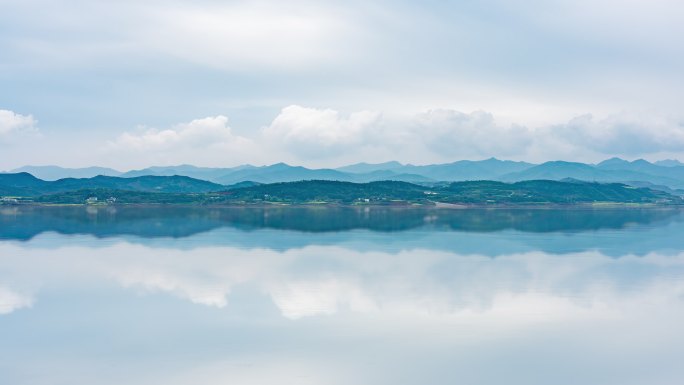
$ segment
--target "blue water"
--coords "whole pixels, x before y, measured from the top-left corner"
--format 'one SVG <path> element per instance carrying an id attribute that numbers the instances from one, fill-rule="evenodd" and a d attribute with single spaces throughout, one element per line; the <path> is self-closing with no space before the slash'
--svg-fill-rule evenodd
<path id="1" fill-rule="evenodd" d="M 0 384 L 461 384 L 676 385 L 684 382 L 684 246 L 684 211 L 659 209 L 544 210 L 306 209 L 254 209 L 83 207 L 53 208 L 0 207 Z"/>

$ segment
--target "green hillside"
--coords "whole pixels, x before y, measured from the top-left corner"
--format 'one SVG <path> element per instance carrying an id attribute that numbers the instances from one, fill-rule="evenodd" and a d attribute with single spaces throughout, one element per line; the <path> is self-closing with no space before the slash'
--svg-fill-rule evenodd
<path id="1" fill-rule="evenodd" d="M 14 174 L 0 174 L 0 195 L 5 195 L 29 197 L 67 192 L 86 189 L 106 189 L 132 191 L 170 193 L 203 193 L 224 190 L 227 186 L 183 176 L 146 176 L 127 178 L 103 176 L 98 176 L 91 178 L 67 178 L 54 181 L 45 181 L 37 178 L 27 173 L 16 173 Z"/>
<path id="2" fill-rule="evenodd" d="M 93 180 L 73 180 L 60 184 L 59 189 L 73 188 L 69 190 L 44 193 L 26 198 L 38 203 L 83 204 L 90 198 L 90 203 L 101 204 L 109 200 L 109 204 L 150 203 L 173 204 L 258 205 L 266 204 L 309 205 L 429 205 L 440 203 L 470 205 L 555 205 L 607 203 L 650 204 L 672 205 L 684 203 L 682 198 L 665 192 L 646 188 L 639 188 L 617 183 L 596 183 L 590 182 L 537 180 L 508 183 L 493 181 L 478 181 L 456 182 L 429 187 L 398 181 L 387 181 L 364 183 L 343 182 L 319 180 L 265 184 L 244 184 L 230 187 L 220 186 L 222 191 L 206 191 L 214 188 L 213 184 L 204 185 L 178 177 L 152 177 L 164 179 L 163 189 L 155 190 L 155 184 L 144 184 L 149 179 L 131 178 L 134 182 L 121 185 L 116 179 L 111 183 L 113 187 L 90 187 L 95 184 Z M 196 191 L 185 191 L 191 188 Z"/>

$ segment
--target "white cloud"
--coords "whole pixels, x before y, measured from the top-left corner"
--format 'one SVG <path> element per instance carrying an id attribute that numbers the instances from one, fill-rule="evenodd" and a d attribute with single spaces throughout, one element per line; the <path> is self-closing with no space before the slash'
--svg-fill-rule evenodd
<path id="1" fill-rule="evenodd" d="M 109 145 L 113 146 L 111 147 L 138 150 L 149 150 L 173 148 L 180 146 L 201 146 L 228 143 L 241 140 L 241 138 L 233 135 L 231 128 L 227 125 L 228 121 L 227 117 L 220 115 L 218 116 L 192 120 L 191 122 L 180 124 L 171 129 L 162 130 L 148 129 L 139 134 L 126 132 Z"/>
<path id="2" fill-rule="evenodd" d="M 0 139 L 19 133 L 29 133 L 36 132 L 37 128 L 36 127 L 37 122 L 32 115 L 22 115 L 9 110 L 0 109 Z"/>
<path id="3" fill-rule="evenodd" d="M 16 292 L 5 287 L 0 286 L 0 315 L 4 314 L 8 314 L 22 308 L 31 307 L 33 304 L 33 298 L 29 296 L 22 294 Z"/>
<path id="4" fill-rule="evenodd" d="M 422 113 L 416 116 L 413 127 L 415 139 L 424 143 L 430 151 L 434 151 L 452 158 L 478 158 L 494 156 L 502 157 L 523 154 L 534 139 L 530 130 L 526 127 L 514 125 L 507 127 L 499 126 L 491 113 L 480 111 L 468 113 L 447 109 L 439 109 Z"/>
<path id="5" fill-rule="evenodd" d="M 295 104 L 282 109 L 280 113 L 269 126 L 265 127 L 262 134 L 266 140 L 274 144 L 288 147 L 292 151 L 309 156 L 323 157 L 337 154 L 341 151 L 347 151 L 351 148 L 371 144 L 377 141 L 381 116 L 377 112 L 365 111 L 355 112 L 346 117 L 342 117 L 339 112 L 331 109 L 324 109 L 306 108 Z"/>
<path id="6" fill-rule="evenodd" d="M 559 159 L 593 161 L 616 155 L 630 157 L 681 151 L 684 146 L 684 123 L 671 118 L 644 118 L 635 114 L 623 113 L 610 115 L 604 118 L 596 118 L 591 115 L 579 115 L 565 123 L 532 127 L 516 124 L 505 125 L 498 123 L 493 113 L 483 111 L 465 112 L 452 109 L 433 109 L 411 116 L 389 118 L 378 112 L 360 111 L 344 116 L 332 109 L 316 109 L 293 105 L 285 108 L 261 134 L 260 142 L 272 146 L 271 152 L 300 162 L 335 161 L 339 164 L 346 162 L 395 160 L 414 163 L 445 162 L 463 159 L 479 159 L 493 157 L 540 161 Z"/>
<path id="7" fill-rule="evenodd" d="M 234 134 L 229 126 L 227 117 L 221 115 L 217 116 L 196 119 L 186 123 L 179 124 L 169 129 L 160 130 L 152 128 L 143 128 L 142 132 L 137 133 L 125 132 L 114 140 L 107 143 L 107 149 L 110 153 L 117 154 L 126 153 L 133 157 L 133 162 L 146 166 L 162 162 L 158 164 L 168 164 L 187 163 L 200 164 L 215 163 L 217 159 L 223 160 L 244 158 L 250 154 L 250 150 L 254 145 L 250 139 Z"/>
<path id="8" fill-rule="evenodd" d="M 531 127 L 515 124 L 500 124 L 493 113 L 482 111 L 464 112 L 453 109 L 434 109 L 408 116 L 388 116 L 379 112 L 361 111 L 344 114 L 335 110 L 290 105 L 282 109 L 270 124 L 250 134 L 236 135 L 228 124 L 228 118 L 222 115 L 198 119 L 163 130 L 145 128 L 140 132 L 125 132 L 106 146 L 112 154 L 127 154 L 126 160 L 142 166 L 186 163 L 221 166 L 244 163 L 267 164 L 283 161 L 314 167 L 332 166 L 362 161 L 373 162 L 392 160 L 420 164 L 495 157 L 539 162 L 549 160 L 599 161 L 616 155 L 628 158 L 653 156 L 660 154 L 677 157 L 684 145 L 684 124 L 672 117 L 645 118 L 632 113 L 621 113 L 598 118 L 588 114 L 575 117 L 564 123 Z"/>
<path id="9" fill-rule="evenodd" d="M 669 151 L 681 151 L 684 147 L 684 122 L 669 118 L 651 116 L 647 117 L 624 114 L 612 115 L 602 119 L 598 119 L 589 114 L 571 119 L 568 123 L 550 128 L 550 134 L 557 134 L 578 147 L 585 147 L 603 154 L 639 155 Z"/>
<path id="10" fill-rule="evenodd" d="M 445 161 L 458 159 L 518 155 L 524 154 L 533 141 L 533 134 L 528 128 L 517 125 L 506 127 L 498 124 L 491 113 L 480 111 L 469 113 L 448 109 L 431 110 L 412 116 L 386 119 L 380 112 L 360 111 L 344 116 L 332 109 L 319 109 L 292 105 L 282 109 L 279 115 L 262 131 L 263 141 L 288 154 L 284 156 L 297 157 L 298 161 L 334 159 L 352 162 L 397 159 L 407 162 Z"/>
<path id="11" fill-rule="evenodd" d="M 485 110 L 528 127 L 533 122 L 564 119 L 588 111 L 598 113 L 642 106 L 678 113 L 683 88 L 680 74 L 684 53 L 678 39 L 684 28 L 680 20 L 682 5 L 675 1 L 545 1 L 495 0 L 462 4 L 419 4 L 382 1 L 354 2 L 296 0 L 285 3 L 269 0 L 226 2 L 203 0 L 193 2 L 125 1 L 98 3 L 76 0 L 66 4 L 38 0 L 3 4 L 0 22 L 5 27 L 0 45 L 3 55 L 2 69 L 13 75 L 2 85 L 22 103 L 35 103 L 35 114 L 64 109 L 59 126 L 83 130 L 107 119 L 107 111 L 128 111 L 120 120 L 129 127 L 170 105 L 179 116 L 198 116 L 209 105 L 221 106 L 254 122 L 263 111 L 292 103 L 330 105 L 346 111 L 416 112 L 431 108 L 455 107 L 462 111 Z M 63 99 L 31 96 L 57 94 Z M 86 84 L 103 86 L 83 88 Z"/>

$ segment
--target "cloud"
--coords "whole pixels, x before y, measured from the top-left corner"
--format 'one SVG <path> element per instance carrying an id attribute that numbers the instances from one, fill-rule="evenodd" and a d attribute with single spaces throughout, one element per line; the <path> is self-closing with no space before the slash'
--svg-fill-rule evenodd
<path id="1" fill-rule="evenodd" d="M 282 109 L 280 113 L 269 126 L 265 127 L 262 133 L 265 139 L 272 143 L 287 146 L 290 150 L 310 156 L 323 157 L 349 150 L 349 148 L 371 144 L 377 141 L 378 126 L 381 122 L 381 117 L 379 113 L 368 111 L 355 112 L 346 117 L 342 117 L 339 112 L 331 109 L 322 109 L 308 108 L 296 105 L 291 105 Z"/>
<path id="2" fill-rule="evenodd" d="M 550 133 L 559 135 L 569 142 L 579 147 L 586 147 L 603 154 L 619 154 L 636 156 L 667 151 L 680 151 L 684 146 L 684 122 L 664 117 L 645 117 L 627 113 L 612 115 L 600 120 L 590 114 L 582 115 L 572 119 L 567 123 L 550 128 Z"/>
<path id="3" fill-rule="evenodd" d="M 241 140 L 241 138 L 233 136 L 231 128 L 227 125 L 228 121 L 227 117 L 220 115 L 218 116 L 192 120 L 191 122 L 180 124 L 171 129 L 162 130 L 150 129 L 146 129 L 143 133 L 137 134 L 127 132 L 123 134 L 110 145 L 114 147 L 136 150 L 148 150 L 174 148 L 180 146 L 201 146 L 228 143 Z"/>
<path id="4" fill-rule="evenodd" d="M 253 70 L 259 68 L 297 71 L 343 58 L 345 52 L 338 49 L 343 40 L 358 33 L 349 23 L 349 18 L 342 18 L 329 7 L 315 6 L 306 2 L 291 2 L 286 5 L 276 2 L 245 2 L 239 3 L 206 3 L 199 6 L 186 4 L 182 6 L 154 8 L 152 12 L 146 14 L 146 24 L 137 27 L 135 40 L 151 50 L 214 68 L 234 70 Z"/>
<path id="5" fill-rule="evenodd" d="M 190 163 L 205 163 L 217 159 L 243 158 L 249 155 L 253 144 L 250 139 L 234 134 L 229 126 L 227 117 L 220 115 L 193 120 L 187 123 L 182 123 L 168 129 L 143 128 L 142 132 L 137 133 L 125 132 L 113 141 L 109 141 L 106 146 L 110 153 L 128 153 L 150 162 L 158 161 L 164 164 L 181 162 Z"/>
<path id="6" fill-rule="evenodd" d="M 71 1 L 66 4 L 37 0 L 29 2 L 4 2 L 0 22 L 4 27 L 0 47 L 3 53 L 2 69 L 10 75 L 1 83 L 16 105 L 32 105 L 32 111 L 43 118 L 52 110 L 57 124 L 67 130 L 103 129 L 113 120 L 128 128 L 155 115 L 165 114 L 175 121 L 206 114 L 206 106 L 220 106 L 233 119 L 253 122 L 263 118 L 263 113 L 290 104 L 334 106 L 343 111 L 367 110 L 413 114 L 431 108 L 451 108 L 467 112 L 477 110 L 490 111 L 499 119 L 529 127 L 536 121 L 559 123 L 587 110 L 599 114 L 636 107 L 652 108 L 677 113 L 683 94 L 681 71 L 684 53 L 678 40 L 684 28 L 678 17 L 683 6 L 673 1 L 565 1 L 493 1 L 448 4 L 377 1 L 353 2 L 297 0 L 285 3 L 270 0 L 227 2 L 203 0 L 193 2 L 121 1 L 96 4 L 82 0 Z"/>
<path id="7" fill-rule="evenodd" d="M 33 304 L 33 299 L 29 296 L 18 293 L 5 287 L 0 286 L 0 315 L 4 314 L 8 314 L 22 308 L 31 307 Z"/>
<path id="8" fill-rule="evenodd" d="M 118 66 L 148 68 L 150 58 L 176 63 L 191 63 L 200 67 L 227 71 L 282 70 L 297 72 L 327 63 L 339 64 L 351 51 L 342 49 L 348 40 L 360 35 L 363 30 L 358 20 L 351 17 L 337 6 L 299 1 L 289 2 L 285 5 L 275 1 L 230 2 L 203 1 L 171 4 L 160 0 L 143 3 L 124 1 L 93 6 L 87 2 L 75 1 L 68 5 L 57 7 L 49 2 L 39 1 L 28 7 L 17 4 L 11 5 L 7 12 L 24 21 L 23 25 L 10 24 L 11 30 L 6 37 L 11 54 L 10 64 L 19 65 L 21 61 L 29 62 L 34 68 L 50 63 L 52 67 L 84 67 L 98 63 L 107 68 Z M 37 5 L 46 13 L 37 14 L 31 11 Z M 35 38 L 36 33 L 25 34 L 32 30 L 43 38 Z"/>
<path id="9" fill-rule="evenodd" d="M 477 111 L 470 113 L 465 113 L 450 109 L 437 109 L 418 114 L 414 119 L 413 128 L 413 136 L 424 143 L 430 151 L 434 151 L 447 156 L 464 158 L 519 155 L 524 153 L 534 139 L 532 133 L 528 128 L 517 125 L 506 127 L 497 124 L 492 114 L 484 111 Z"/>
<path id="10" fill-rule="evenodd" d="M 525 127 L 517 125 L 507 127 L 497 124 L 492 113 L 480 111 L 466 113 L 450 109 L 435 109 L 411 116 L 388 120 L 380 112 L 364 111 L 354 112 L 344 117 L 337 110 L 309 108 L 293 105 L 282 109 L 278 116 L 262 132 L 265 141 L 277 146 L 304 161 L 308 158 L 328 159 L 344 155 L 352 161 L 369 160 L 366 156 L 386 156 L 405 161 L 422 163 L 426 160 L 444 160 L 516 155 L 523 154 L 534 138 L 531 131 Z"/>
<path id="11" fill-rule="evenodd" d="M 0 109 L 0 139 L 19 133 L 32 133 L 37 131 L 36 126 L 37 122 L 32 115 L 22 115 L 9 110 Z"/>
<path id="12" fill-rule="evenodd" d="M 581 160 L 598 160 L 614 156 L 642 156 L 670 151 L 680 151 L 684 146 L 684 127 L 681 122 L 666 118 L 643 118 L 629 113 L 615 114 L 598 119 L 591 115 L 580 115 L 566 122 L 533 128 L 519 124 L 500 125 L 493 113 L 484 111 L 465 112 L 452 109 L 433 109 L 413 115 L 390 118 L 379 112 L 361 111 L 344 116 L 336 110 L 310 108 L 292 105 L 282 109 L 270 125 L 262 130 L 259 142 L 271 146 L 270 152 L 302 162 L 332 161 L 345 162 L 396 160 L 415 163 L 445 162 L 463 159 L 479 159 L 493 157 L 540 161 L 560 159 Z"/>
<path id="13" fill-rule="evenodd" d="M 636 157 L 679 152 L 684 148 L 684 126 L 681 121 L 666 117 L 643 118 L 635 114 L 623 113 L 597 118 L 589 114 L 577 116 L 563 123 L 533 127 L 516 124 L 500 124 L 493 113 L 484 111 L 465 112 L 454 109 L 433 109 L 407 116 L 388 116 L 382 113 L 366 110 L 344 114 L 336 110 L 290 105 L 281 110 L 270 123 L 259 130 L 237 136 L 228 124 L 228 117 L 221 115 L 197 119 L 165 129 L 142 128 L 140 132 L 125 132 L 106 146 L 112 153 L 127 153 L 127 159 L 143 166 L 186 163 L 221 166 L 244 163 L 267 164 L 283 161 L 314 167 L 323 167 L 363 161 L 374 162 L 393 160 L 418 164 L 448 162 L 464 159 L 482 159 L 492 157 L 538 162 L 561 159 L 566 160 L 599 161 L 612 156 Z"/>

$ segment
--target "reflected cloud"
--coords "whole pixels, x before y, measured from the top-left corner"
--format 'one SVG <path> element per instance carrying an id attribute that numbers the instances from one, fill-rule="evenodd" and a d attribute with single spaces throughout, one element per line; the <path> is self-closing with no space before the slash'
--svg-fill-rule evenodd
<path id="1" fill-rule="evenodd" d="M 193 280 L 193 277 L 184 277 L 176 275 L 172 272 L 154 271 L 140 269 L 131 272 L 119 274 L 118 278 L 123 287 L 127 287 L 140 288 L 152 292 L 159 291 L 172 293 L 180 298 L 187 299 L 194 303 L 213 307 L 222 308 L 227 305 L 227 297 L 230 292 L 230 286 L 218 284 L 207 284 L 200 280 Z"/>
<path id="2" fill-rule="evenodd" d="M 34 301 L 32 297 L 28 295 L 22 294 L 14 291 L 6 287 L 0 285 L 0 315 L 9 314 L 19 309 L 30 307 L 33 305 Z"/>
<path id="3" fill-rule="evenodd" d="M 369 297 L 357 283 L 341 281 L 333 278 L 328 280 L 291 282 L 269 287 L 270 296 L 284 317 L 291 319 L 298 319 L 304 317 L 322 315 L 331 315 L 337 313 L 341 307 L 345 307 L 354 312 L 365 312 L 378 310 L 377 301 Z"/>
<path id="4" fill-rule="evenodd" d="M 55 285 L 76 281 L 104 280 L 141 293 L 162 292 L 193 303 L 218 308 L 228 307 L 232 293 L 238 286 L 265 294 L 283 317 L 294 320 L 318 316 L 365 314 L 397 318 L 405 322 L 502 322 L 509 325 L 582 319 L 617 317 L 636 303 L 671 305 L 678 307 L 684 305 L 684 252 L 672 255 L 651 254 L 641 257 L 627 255 L 616 259 L 596 251 L 556 255 L 539 252 L 518 253 L 492 258 L 476 254 L 468 255 L 423 249 L 407 250 L 398 253 L 366 252 L 335 246 L 313 246 L 280 252 L 266 249 L 244 249 L 228 247 L 207 247 L 185 250 L 154 248 L 122 241 L 97 249 L 96 255 L 89 247 L 58 247 L 46 259 L 41 251 L 16 245 L 0 244 L 0 253 L 5 256 L 1 273 L 13 276 L 28 287 L 39 287 L 50 282 Z M 5 309 L 13 309 L 32 305 L 30 298 L 5 290 Z"/>
<path id="5" fill-rule="evenodd" d="M 0 316 L 0 382 L 21 383 L 15 379 L 31 378 L 31 384 L 53 384 L 58 373 L 60 382 L 146 385 L 212 383 L 270 384 L 275 382 L 322 384 L 349 383 L 402 384 L 443 383 L 446 378 L 476 385 L 509 383 L 534 385 L 671 384 L 682 375 L 680 360 L 684 345 L 681 322 L 684 318 L 684 249 L 614 257 L 597 250 L 564 253 L 499 251 L 496 258 L 483 254 L 415 247 L 390 251 L 338 245 L 313 245 L 283 250 L 212 245 L 198 242 L 191 248 L 177 248 L 172 241 L 151 246 L 125 240 L 45 234 L 28 243 L 0 241 L 0 303 L 10 312 L 33 305 L 31 312 L 16 312 L 22 317 Z M 31 247 L 49 237 L 52 247 Z M 44 376 L 34 382 L 34 372 Z"/>

